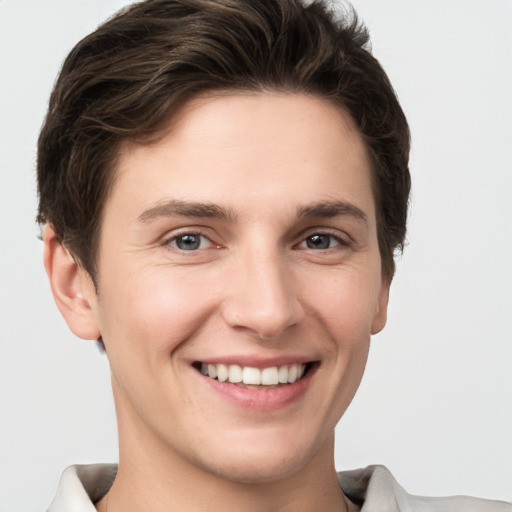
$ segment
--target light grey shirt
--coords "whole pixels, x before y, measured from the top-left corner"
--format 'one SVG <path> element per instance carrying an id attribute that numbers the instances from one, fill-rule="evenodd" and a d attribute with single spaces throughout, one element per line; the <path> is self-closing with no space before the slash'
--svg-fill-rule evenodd
<path id="1" fill-rule="evenodd" d="M 462 496 L 439 498 L 420 497 L 408 494 L 396 481 L 387 468 L 383 466 L 370 466 L 364 469 L 342 472 L 338 473 L 338 478 L 344 493 L 352 502 L 361 507 L 361 512 L 512 512 L 512 505 L 504 502 L 485 500 Z M 95 512 L 94 503 L 104 496 L 112 484 L 117 471 L 117 466 L 113 464 L 96 464 L 94 465 L 76 465 L 68 467 L 63 474 L 55 497 L 47 512 Z"/>

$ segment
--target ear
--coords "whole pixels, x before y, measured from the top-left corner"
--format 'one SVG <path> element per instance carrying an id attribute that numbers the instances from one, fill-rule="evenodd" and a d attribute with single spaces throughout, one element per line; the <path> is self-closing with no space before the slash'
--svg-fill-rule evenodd
<path id="1" fill-rule="evenodd" d="M 44 264 L 49 280 L 54 299 L 59 310 L 71 331 L 77 336 L 83 339 L 98 339 L 101 334 L 98 327 L 96 317 L 96 310 L 97 296 L 92 280 L 87 272 L 76 263 L 51 226 L 45 225 L 43 232 L 44 254 Z"/>
<path id="2" fill-rule="evenodd" d="M 389 298 L 390 280 L 386 279 L 382 279 L 381 287 L 380 287 L 378 299 L 377 304 L 377 310 L 372 323 L 372 329 L 371 334 L 373 335 L 378 333 L 385 327 L 387 320 L 387 311 Z"/>

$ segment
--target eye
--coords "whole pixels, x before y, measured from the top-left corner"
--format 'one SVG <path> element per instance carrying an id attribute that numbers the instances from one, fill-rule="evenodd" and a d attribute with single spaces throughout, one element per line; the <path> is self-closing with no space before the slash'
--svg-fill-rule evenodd
<path id="1" fill-rule="evenodd" d="M 194 251 L 199 249 L 203 249 L 211 246 L 212 242 L 205 236 L 198 233 L 182 233 L 182 234 L 175 236 L 168 241 L 169 245 L 183 251 Z"/>
<path id="2" fill-rule="evenodd" d="M 323 250 L 331 248 L 339 245 L 343 243 L 339 238 L 329 234 L 316 233 L 309 236 L 300 244 L 299 248 L 306 248 L 310 249 Z"/>

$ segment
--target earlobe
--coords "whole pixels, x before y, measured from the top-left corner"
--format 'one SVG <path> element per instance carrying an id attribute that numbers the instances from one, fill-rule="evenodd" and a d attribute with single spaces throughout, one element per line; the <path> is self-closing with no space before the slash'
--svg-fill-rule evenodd
<path id="1" fill-rule="evenodd" d="M 387 320 L 387 312 L 389 297 L 390 282 L 383 280 L 379 294 L 376 314 L 375 315 L 372 323 L 372 327 L 371 334 L 373 335 L 378 333 L 383 330 L 386 324 Z"/>
<path id="2" fill-rule="evenodd" d="M 44 264 L 49 280 L 54 299 L 58 308 L 72 332 L 77 336 L 83 339 L 97 339 L 101 336 L 96 319 L 96 294 L 90 276 L 73 259 L 59 237 L 51 226 L 47 225 L 43 231 L 44 255 Z"/>

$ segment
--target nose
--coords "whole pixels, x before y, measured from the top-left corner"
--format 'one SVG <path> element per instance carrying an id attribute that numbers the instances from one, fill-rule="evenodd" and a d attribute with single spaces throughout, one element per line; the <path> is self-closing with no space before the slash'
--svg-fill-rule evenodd
<path id="1" fill-rule="evenodd" d="M 240 254 L 235 265 L 230 270 L 230 274 L 226 282 L 227 289 L 222 308 L 222 313 L 225 320 L 231 327 L 240 330 L 244 330 L 262 339 L 270 340 L 274 339 L 287 329 L 299 323 L 305 316 L 304 309 L 300 300 L 298 284 L 294 278 L 292 269 L 284 256 L 276 249 L 270 250 L 248 251 Z"/>

